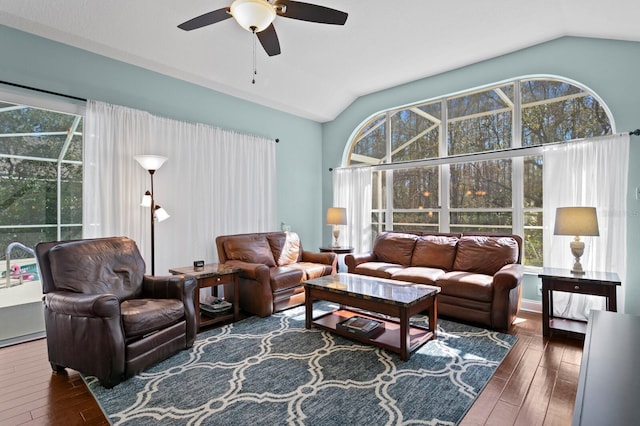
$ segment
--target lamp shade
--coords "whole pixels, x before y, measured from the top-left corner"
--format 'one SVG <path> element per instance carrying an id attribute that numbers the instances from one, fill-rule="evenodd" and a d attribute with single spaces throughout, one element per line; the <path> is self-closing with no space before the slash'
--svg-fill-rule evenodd
<path id="1" fill-rule="evenodd" d="M 327 209 L 327 224 L 332 225 L 343 225 L 347 224 L 346 208 L 332 207 Z"/>
<path id="2" fill-rule="evenodd" d="M 133 157 L 144 169 L 148 170 L 152 170 L 154 171 L 159 169 L 164 163 L 168 158 L 166 157 L 155 155 L 137 155 Z"/>
<path id="3" fill-rule="evenodd" d="M 276 16 L 276 12 L 273 6 L 265 0 L 235 0 L 230 7 L 230 12 L 239 25 L 251 32 L 259 32 L 264 30 L 272 23 Z"/>
<path id="4" fill-rule="evenodd" d="M 165 209 L 158 205 L 156 205 L 155 208 L 155 217 L 159 223 L 169 218 L 170 216 L 166 211 Z"/>
<path id="5" fill-rule="evenodd" d="M 556 209 L 556 216 L 554 232 L 555 235 L 588 236 L 599 236 L 599 231 L 596 208 L 592 207 L 562 207 Z"/>
<path id="6" fill-rule="evenodd" d="M 146 191 L 144 196 L 140 205 L 143 207 L 151 207 L 152 201 L 152 199 L 150 191 Z"/>

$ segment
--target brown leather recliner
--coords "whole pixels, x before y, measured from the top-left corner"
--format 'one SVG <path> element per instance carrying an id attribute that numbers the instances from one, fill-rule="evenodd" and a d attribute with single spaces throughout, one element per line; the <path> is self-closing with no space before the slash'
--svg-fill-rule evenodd
<path id="1" fill-rule="evenodd" d="M 39 243 L 35 248 L 43 287 L 44 314 L 49 360 L 54 371 L 62 371 L 66 367 L 97 377 L 103 386 L 109 388 L 181 350 L 192 346 L 197 332 L 194 304 L 194 295 L 197 284 L 194 278 L 180 275 L 160 277 L 144 276 L 145 264 L 134 241 L 125 237 Z"/>

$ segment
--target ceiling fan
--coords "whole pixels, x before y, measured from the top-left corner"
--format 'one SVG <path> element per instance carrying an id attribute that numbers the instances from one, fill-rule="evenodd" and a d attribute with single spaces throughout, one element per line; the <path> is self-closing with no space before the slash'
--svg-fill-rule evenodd
<path id="1" fill-rule="evenodd" d="M 189 31 L 207 26 L 233 17 L 243 28 L 255 34 L 266 52 L 270 57 L 281 53 L 278 37 L 272 22 L 278 16 L 311 22 L 338 25 L 344 25 L 348 17 L 347 13 L 321 6 L 290 0 L 277 0 L 273 1 L 263 0 L 234 0 L 230 6 L 209 12 L 184 22 L 177 27 L 183 30 Z"/>

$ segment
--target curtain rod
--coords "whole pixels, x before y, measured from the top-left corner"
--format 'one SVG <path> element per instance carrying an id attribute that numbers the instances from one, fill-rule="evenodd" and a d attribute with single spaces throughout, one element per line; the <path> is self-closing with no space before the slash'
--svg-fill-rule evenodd
<path id="1" fill-rule="evenodd" d="M 539 151 L 552 146 L 557 146 L 565 144 L 579 142 L 588 138 L 579 138 L 577 139 L 565 140 L 538 145 L 525 147 L 512 148 L 495 151 L 470 153 L 466 154 L 461 154 L 452 156 L 418 160 L 412 160 L 396 163 L 383 163 L 369 166 L 377 170 L 386 170 L 406 168 L 408 166 L 420 163 L 425 166 L 432 166 L 442 164 L 450 164 L 471 161 L 475 157 L 482 157 L 482 160 L 492 160 L 498 158 L 502 158 L 500 154 L 506 151 L 515 152 L 514 156 L 537 155 L 534 151 Z M 630 135 L 640 136 L 640 128 L 633 131 L 624 132 L 608 135 L 602 135 L 593 137 L 588 139 L 595 139 L 604 138 L 609 136 L 622 135 L 626 134 Z M 329 168 L 329 172 L 335 171 L 335 168 Z M 357 167 L 365 167 L 363 166 L 354 166 Z"/>
<path id="2" fill-rule="evenodd" d="M 53 95 L 67 98 L 86 102 L 87 99 L 74 96 L 60 93 L 46 90 L 32 87 L 0 80 L 0 83 L 3 84 L 24 89 L 31 90 Z"/>
<path id="3" fill-rule="evenodd" d="M 0 84 L 3 84 L 24 89 L 31 90 L 53 95 L 86 102 L 87 99 L 74 96 L 46 90 L 23 85 L 0 80 Z M 278 143 L 281 141 L 277 137 L 274 142 Z M 640 132 L 640 130 L 637 131 Z"/>

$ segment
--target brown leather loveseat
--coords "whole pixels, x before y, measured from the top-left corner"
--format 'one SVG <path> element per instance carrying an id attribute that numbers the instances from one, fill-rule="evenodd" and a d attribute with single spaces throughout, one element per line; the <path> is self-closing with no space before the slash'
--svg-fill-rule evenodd
<path id="1" fill-rule="evenodd" d="M 218 236 L 216 241 L 219 263 L 242 269 L 239 285 L 240 306 L 244 311 L 263 317 L 288 308 L 304 304 L 305 298 L 302 281 L 336 273 L 337 257 L 334 253 L 317 253 L 305 251 L 296 233 L 286 232 L 259 233 Z"/>
<path id="2" fill-rule="evenodd" d="M 397 280 L 438 286 L 442 289 L 438 297 L 438 313 L 444 316 L 480 324 L 496 329 L 507 330 L 520 309 L 523 272 L 521 261 L 521 249 L 522 239 L 516 235 L 502 236 L 488 235 L 434 234 L 421 235 L 412 233 L 384 232 L 376 237 L 372 253 L 348 255 L 344 259 L 348 267 L 348 272 Z"/>

